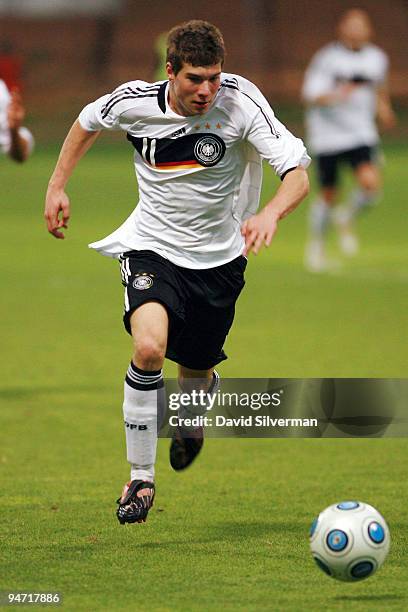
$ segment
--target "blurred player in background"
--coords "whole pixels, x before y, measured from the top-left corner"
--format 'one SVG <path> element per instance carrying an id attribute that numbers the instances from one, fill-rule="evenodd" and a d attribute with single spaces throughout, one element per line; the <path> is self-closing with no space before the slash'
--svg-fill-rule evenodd
<path id="1" fill-rule="evenodd" d="M 27 160 L 32 151 L 34 142 L 32 134 L 27 128 L 22 125 L 25 115 L 25 110 L 20 93 L 17 89 L 9 91 L 4 81 L 0 80 L 0 151 L 8 156 L 15 161 L 19 162 L 23 162 Z"/>
<path id="2" fill-rule="evenodd" d="M 213 392 L 218 379 L 213 367 L 226 358 L 223 345 L 234 318 L 235 303 L 243 287 L 247 254 L 270 244 L 279 220 L 291 212 L 309 191 L 306 168 L 310 161 L 302 141 L 296 138 L 278 121 L 266 100 L 256 86 L 240 76 L 222 73 L 225 49 L 222 35 L 216 27 L 204 21 L 194 20 L 170 30 L 167 47 L 167 79 L 151 84 L 141 81 L 130 81 L 85 107 L 74 124 L 64 144 L 48 189 L 45 212 L 48 229 L 56 238 L 63 238 L 68 223 L 70 208 L 65 186 L 76 164 L 102 130 L 123 129 L 133 148 L 140 199 L 136 209 L 117 231 L 90 246 L 105 255 L 119 258 L 125 292 L 125 328 L 133 337 L 134 351 L 125 379 L 123 404 L 128 460 L 131 466 L 131 478 L 118 501 L 117 517 L 122 524 L 144 521 L 153 502 L 157 432 L 158 406 L 163 386 L 162 369 L 165 356 L 179 364 L 179 385 L 184 392 L 199 391 Z M 171 444 L 169 461 L 175 470 L 185 469 L 201 451 L 204 430 L 183 419 L 179 424 Z M 272 200 L 257 214 L 262 176 L 261 157 L 268 161 L 283 181 Z M 184 412 L 194 418 L 194 410 Z"/>
<path id="3" fill-rule="evenodd" d="M 388 60 L 386 54 L 370 42 L 374 32 L 367 12 L 357 9 L 348 10 L 341 18 L 338 27 L 338 40 L 326 46 L 315 54 L 306 72 L 303 89 L 303 97 L 308 106 L 306 121 L 308 144 L 316 162 L 320 192 L 310 209 L 310 233 L 305 255 L 305 265 L 312 271 L 322 271 L 330 267 L 325 250 L 325 243 L 328 227 L 332 221 L 338 229 L 341 248 L 344 254 L 351 256 L 358 251 L 358 242 L 354 229 L 354 220 L 359 213 L 375 204 L 380 195 L 381 181 L 377 147 L 379 139 L 376 123 L 376 117 L 384 129 L 394 127 L 395 116 L 391 106 L 386 83 Z M 351 166 L 357 184 L 345 205 L 334 208 L 338 198 L 339 166 L 345 164 Z"/>

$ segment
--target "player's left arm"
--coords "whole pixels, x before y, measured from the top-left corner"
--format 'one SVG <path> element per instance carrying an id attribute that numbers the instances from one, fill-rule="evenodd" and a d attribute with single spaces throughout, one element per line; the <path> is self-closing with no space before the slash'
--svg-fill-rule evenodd
<path id="1" fill-rule="evenodd" d="M 21 130 L 22 125 L 25 115 L 25 109 L 23 104 L 21 95 L 18 90 L 11 90 L 11 99 L 8 106 L 7 113 L 8 125 L 10 133 L 10 146 L 8 154 L 14 161 L 23 162 L 27 160 L 30 154 L 30 142 L 22 135 Z"/>
<path id="2" fill-rule="evenodd" d="M 393 128 L 396 124 L 396 116 L 392 107 L 390 96 L 388 83 L 389 63 L 389 59 L 385 53 L 380 49 L 376 50 L 377 58 L 376 56 L 377 77 L 376 81 L 377 105 L 377 118 L 381 128 L 385 130 Z"/>
<path id="3" fill-rule="evenodd" d="M 302 141 L 294 136 L 275 116 L 269 104 L 260 91 L 252 84 L 243 83 L 249 93 L 242 96 L 242 109 L 248 118 L 245 138 L 256 150 L 260 156 L 270 164 L 282 181 L 280 186 L 272 200 L 257 214 L 249 218 L 242 224 L 241 232 L 245 239 L 244 254 L 252 253 L 257 254 L 262 246 L 268 247 L 276 231 L 279 220 L 283 218 L 293 211 L 309 192 L 309 182 L 306 170 L 311 160 Z"/>
<path id="4" fill-rule="evenodd" d="M 397 124 L 397 119 L 394 111 L 392 107 L 388 86 L 386 84 L 382 84 L 377 90 L 377 116 L 381 127 L 386 130 L 391 129 Z"/>
<path id="5" fill-rule="evenodd" d="M 260 212 L 246 220 L 242 225 L 241 232 L 245 239 L 245 244 L 244 255 L 248 255 L 251 251 L 256 255 L 262 246 L 269 246 L 275 233 L 276 233 L 279 220 L 283 218 L 293 211 L 309 192 L 309 182 L 306 168 L 299 166 L 287 172 L 277 192 L 270 202 L 266 204 Z"/>

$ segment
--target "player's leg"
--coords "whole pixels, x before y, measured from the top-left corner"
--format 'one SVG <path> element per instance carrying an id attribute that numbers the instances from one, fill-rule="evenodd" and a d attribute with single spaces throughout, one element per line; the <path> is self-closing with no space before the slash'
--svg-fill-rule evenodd
<path id="1" fill-rule="evenodd" d="M 331 218 L 332 209 L 336 202 L 337 196 L 337 170 L 338 158 L 334 155 L 329 156 L 319 156 L 317 160 L 318 168 L 318 179 L 320 186 L 320 191 L 317 197 L 310 207 L 309 212 L 309 236 L 305 253 L 305 265 L 310 271 L 317 272 L 327 270 L 328 264 L 326 253 L 326 240 Z"/>
<path id="2" fill-rule="evenodd" d="M 128 460 L 131 465 L 131 478 L 154 481 L 154 468 L 157 440 L 157 432 L 158 410 L 162 408 L 159 401 L 163 387 L 162 369 L 166 350 L 168 331 L 168 313 L 164 306 L 157 302 L 147 302 L 135 310 L 132 314 L 130 320 L 133 342 L 133 355 L 125 379 L 124 408 L 125 425 L 130 424 L 138 427 L 126 426 L 127 448 Z"/>
<path id="3" fill-rule="evenodd" d="M 205 401 L 199 404 L 193 402 L 189 405 L 181 406 L 178 413 L 179 419 L 179 425 L 175 430 L 170 448 L 170 462 L 173 469 L 179 471 L 188 467 L 194 460 L 201 450 L 204 442 L 204 435 L 203 428 L 200 423 L 197 423 L 197 418 L 205 415 L 207 405 Z M 191 396 L 193 391 L 199 392 L 203 390 L 205 394 L 210 394 L 215 393 L 218 385 L 219 377 L 218 373 L 212 367 L 206 370 L 191 369 L 183 366 L 179 366 L 178 381 L 181 391 Z"/>
<path id="4" fill-rule="evenodd" d="M 170 262 L 152 251 L 129 251 L 120 257 L 122 283 L 125 288 L 125 310 L 123 319 L 126 330 L 132 337 L 134 348 L 131 362 L 127 371 L 124 387 L 124 401 L 123 406 L 128 460 L 131 466 L 131 480 L 125 487 L 122 497 L 118 500 L 119 506 L 117 513 L 121 523 L 140 521 L 145 519 L 154 497 L 154 468 L 157 440 L 157 432 L 160 425 L 161 413 L 164 409 L 164 388 L 161 370 L 168 341 L 168 330 L 175 321 L 183 318 L 183 299 Z"/>
<path id="5" fill-rule="evenodd" d="M 203 390 L 207 391 L 213 382 L 214 367 L 204 370 L 187 368 L 187 367 L 179 365 L 178 368 L 178 383 L 181 389 L 187 393 L 190 393 L 194 390 Z"/>
<path id="6" fill-rule="evenodd" d="M 377 201 L 380 195 L 382 186 L 382 179 L 380 170 L 377 164 L 370 162 L 366 162 L 357 165 L 354 171 L 354 173 L 358 186 L 352 195 L 352 211 L 354 216 L 373 206 Z"/>
<path id="7" fill-rule="evenodd" d="M 336 223 L 339 229 L 340 245 L 343 251 L 347 255 L 354 255 L 358 250 L 358 240 L 354 228 L 356 217 L 363 212 L 375 205 L 379 198 L 381 190 L 381 174 L 380 169 L 375 160 L 376 156 L 375 150 L 369 147 L 361 147 L 350 152 L 350 156 L 349 161 L 353 169 L 355 179 L 357 184 L 356 188 L 352 190 L 348 201 L 345 206 L 339 208 L 336 218 Z"/>
<path id="8" fill-rule="evenodd" d="M 164 399 L 162 369 L 166 350 L 168 330 L 168 314 L 166 308 L 158 302 L 146 302 L 133 311 L 130 317 L 130 324 L 133 341 L 133 355 L 125 377 L 123 409 L 126 435 L 127 459 L 131 467 L 131 481 L 126 485 L 119 501 L 118 516 L 121 523 L 130 522 L 140 522 L 145 520 L 154 498 L 154 467 L 156 455 L 159 412 L 164 409 Z"/>
<path id="9" fill-rule="evenodd" d="M 179 364 L 179 383 L 182 391 L 204 390 L 208 394 L 216 393 L 218 387 L 219 377 L 214 368 L 218 364 L 227 358 L 223 350 L 224 343 L 233 322 L 235 311 L 235 304 L 244 285 L 244 273 L 247 263 L 246 257 L 239 256 L 232 261 L 214 268 L 199 270 L 184 270 L 182 274 L 183 286 L 186 290 L 188 298 L 186 302 L 186 314 L 183 326 L 178 334 L 169 338 L 167 356 Z M 183 469 L 189 465 L 201 449 L 203 442 L 203 427 L 186 427 L 182 420 L 180 426 L 175 430 L 170 449 L 170 461 L 173 468 L 177 470 Z M 189 413 L 194 416 L 197 407 L 187 406 L 178 415 L 188 417 Z M 197 408 L 203 415 L 206 411 L 206 405 Z"/>

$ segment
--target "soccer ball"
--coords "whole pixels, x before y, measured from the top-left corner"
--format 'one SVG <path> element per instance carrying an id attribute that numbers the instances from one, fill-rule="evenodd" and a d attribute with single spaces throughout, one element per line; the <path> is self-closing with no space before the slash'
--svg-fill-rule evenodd
<path id="1" fill-rule="evenodd" d="M 384 519 L 376 509 L 368 504 L 355 501 L 345 501 L 328 507 L 313 521 L 310 531 L 310 544 L 313 557 L 317 565 L 328 575 L 338 580 L 354 582 L 367 578 L 375 573 L 382 565 L 388 552 L 390 544 L 390 536 L 388 527 Z"/>

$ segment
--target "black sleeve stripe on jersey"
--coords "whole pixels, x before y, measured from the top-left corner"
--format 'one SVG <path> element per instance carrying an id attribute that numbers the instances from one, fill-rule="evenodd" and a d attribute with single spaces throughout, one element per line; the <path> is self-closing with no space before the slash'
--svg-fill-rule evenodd
<path id="1" fill-rule="evenodd" d="M 123 96 L 118 100 L 114 102 L 111 106 L 106 108 L 104 112 L 102 114 L 102 118 L 106 118 L 106 117 L 114 106 L 118 103 L 124 100 L 129 99 L 147 98 L 150 97 L 157 97 L 157 93 L 153 94 L 152 92 L 152 94 L 148 94 L 130 95 Z"/>
<path id="2" fill-rule="evenodd" d="M 119 102 L 125 99 L 144 97 L 153 97 L 157 96 L 159 89 L 158 85 L 153 88 L 132 88 L 128 87 L 112 95 L 102 109 L 102 118 L 106 117 L 114 106 Z"/>
<path id="3" fill-rule="evenodd" d="M 129 86 L 124 87 L 112 93 L 105 105 L 103 110 L 111 103 L 119 98 L 123 95 L 127 93 L 149 93 L 153 91 L 159 90 L 159 85 L 151 85 L 153 86 L 142 87 L 142 88 L 138 87 L 132 88 Z"/>
<path id="4" fill-rule="evenodd" d="M 157 95 L 158 89 L 158 85 L 153 87 L 145 88 L 134 88 L 128 87 L 124 88 L 119 91 L 112 94 L 102 109 L 102 117 L 106 117 L 106 116 L 116 103 L 122 100 L 125 95 L 132 94 L 136 97 L 143 94 L 153 94 Z"/>
<path id="5" fill-rule="evenodd" d="M 280 133 L 276 131 L 276 130 L 272 122 L 263 110 L 261 106 L 252 98 L 249 95 L 242 91 L 243 95 L 244 95 L 250 99 L 259 109 L 264 117 L 270 128 L 272 133 L 276 138 L 280 138 Z"/>
<path id="6" fill-rule="evenodd" d="M 250 96 L 239 88 L 238 86 L 232 85 L 227 81 L 222 82 L 221 87 L 225 87 L 239 91 L 253 102 L 258 108 L 261 112 L 267 123 L 272 133 L 276 138 L 280 138 L 280 133 L 276 131 L 275 127 L 260 105 Z"/>
<path id="7" fill-rule="evenodd" d="M 229 84 L 234 84 L 238 89 L 238 82 L 236 78 L 232 78 L 230 79 L 224 79 L 224 81 L 222 81 L 222 86 L 224 83 Z"/>
<path id="8" fill-rule="evenodd" d="M 148 85 L 141 87 L 132 87 L 129 85 L 125 85 L 115 90 L 110 96 L 109 101 L 119 96 L 123 93 L 127 91 L 131 91 L 144 93 L 148 92 L 152 90 L 157 90 L 160 88 L 160 84 L 151 84 L 153 85 Z"/>

